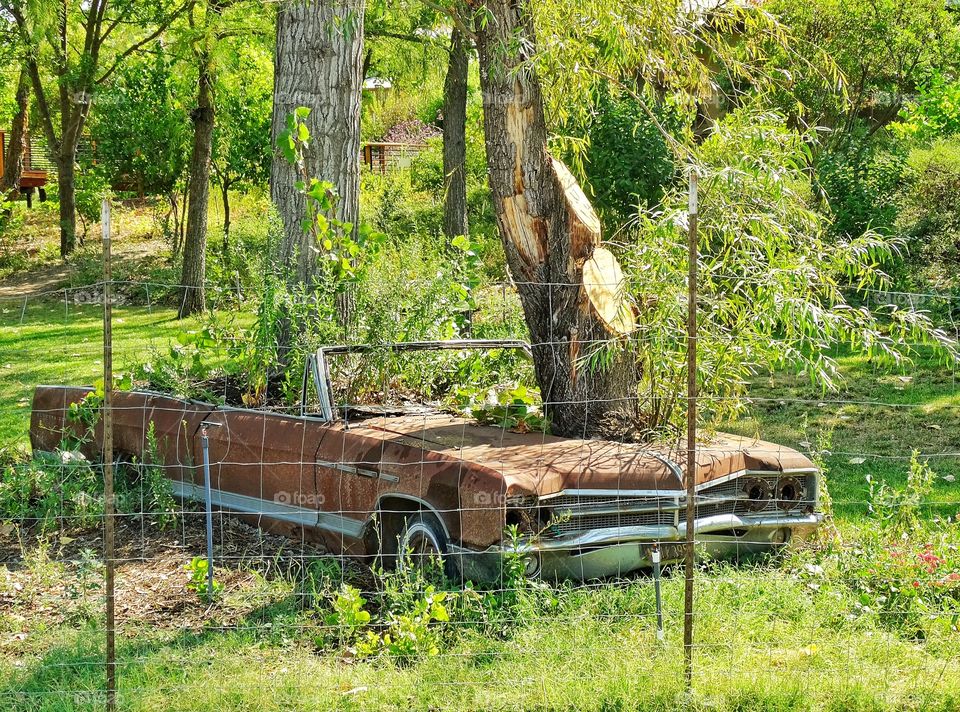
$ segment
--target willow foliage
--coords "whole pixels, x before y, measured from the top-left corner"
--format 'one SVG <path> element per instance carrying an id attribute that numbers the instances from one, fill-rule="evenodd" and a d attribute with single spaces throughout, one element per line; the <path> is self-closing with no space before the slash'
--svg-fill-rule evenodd
<path id="1" fill-rule="evenodd" d="M 722 121 L 698 151 L 701 178 L 699 306 L 701 313 L 698 349 L 705 413 L 714 420 L 728 419 L 742 408 L 748 380 L 756 373 L 785 366 L 805 372 L 813 383 L 829 389 L 837 384 L 835 348 L 844 344 L 891 363 L 903 362 L 919 344 L 934 344 L 946 358 L 957 358 L 957 346 L 949 334 L 937 328 L 925 314 L 888 304 L 868 308 L 857 297 L 866 290 L 879 297 L 890 284 L 882 266 L 899 255 L 902 243 L 869 233 L 839 243 L 828 234 L 828 221 L 814 207 L 809 171 L 810 139 L 787 128 L 782 116 L 739 111 Z M 662 210 L 641 215 L 623 247 L 644 326 L 639 338 L 645 380 L 641 388 L 651 429 L 664 428 L 682 415 L 676 401 L 685 378 L 686 265 L 686 193 L 676 189 L 665 199 Z"/>

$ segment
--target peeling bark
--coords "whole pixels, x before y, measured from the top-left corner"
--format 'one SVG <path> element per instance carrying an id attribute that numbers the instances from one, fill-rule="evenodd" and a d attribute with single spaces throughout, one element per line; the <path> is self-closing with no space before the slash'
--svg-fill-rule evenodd
<path id="1" fill-rule="evenodd" d="M 360 130 L 359 123 L 362 81 L 364 0 L 295 0 L 283 4 L 278 15 L 275 63 L 274 103 L 272 121 L 274 146 L 288 115 L 301 105 L 312 110 L 306 122 L 312 137 L 305 158 L 308 176 L 333 183 L 339 196 L 337 218 L 357 226 L 359 214 L 359 175 Z M 284 223 L 284 238 L 280 247 L 279 262 L 293 273 L 296 280 L 309 287 L 315 278 L 317 259 L 316 247 L 302 225 L 307 207 L 294 184 L 299 179 L 293 167 L 281 156 L 275 154 L 271 169 L 271 197 Z"/>
<path id="2" fill-rule="evenodd" d="M 601 243 L 600 221 L 571 173 L 548 154 L 546 124 L 540 84 L 535 70 L 526 63 L 527 53 L 535 43 L 534 27 L 527 6 L 514 0 L 485 0 L 487 21 L 477 32 L 484 106 L 484 123 L 490 185 L 507 262 L 516 283 L 533 346 L 536 374 L 553 433 L 567 437 L 613 436 L 634 426 L 637 419 L 637 370 L 628 340 L 611 341 L 623 335 L 604 321 L 590 300 L 583 283 L 583 266 Z M 612 347 L 600 366 L 590 365 L 584 361 L 605 347 Z"/>

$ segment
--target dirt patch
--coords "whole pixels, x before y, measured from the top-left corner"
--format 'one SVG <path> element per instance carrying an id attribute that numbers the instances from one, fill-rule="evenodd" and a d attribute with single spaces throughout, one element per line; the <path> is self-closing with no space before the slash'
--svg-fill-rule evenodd
<path id="1" fill-rule="evenodd" d="M 124 521 L 117 527 L 116 614 L 119 630 L 130 624 L 130 635 L 144 624 L 156 629 L 199 630 L 214 617 L 219 625 L 235 625 L 261 603 L 257 595 L 244 596 L 276 574 L 300 570 L 310 561 L 325 554 L 322 548 L 268 533 L 228 515 L 215 517 L 214 542 L 216 580 L 224 586 L 217 603 L 210 606 L 186 586 L 190 576 L 185 568 L 194 556 L 205 556 L 205 532 L 202 513 L 192 510 L 181 517 L 176 527 L 162 531 L 144 521 Z M 37 628 L 73 624 L 86 617 L 103 615 L 102 535 L 99 530 L 62 531 L 46 536 L 7 525 L 0 532 L 0 650 L 15 648 Z"/>
<path id="2" fill-rule="evenodd" d="M 84 246 L 79 246 L 76 252 L 65 262 L 52 256 L 58 254 L 59 234 L 53 214 L 29 213 L 21 235 L 17 237 L 16 248 L 24 253 L 32 264 L 0 280 L 0 299 L 33 298 L 77 285 L 83 264 L 100 258 L 100 227 L 97 223 L 89 226 Z M 166 243 L 156 234 L 155 207 L 147 201 L 128 204 L 117 210 L 113 220 L 114 228 L 113 252 L 116 263 L 125 265 L 132 270 L 137 263 L 154 260 L 167 249 Z"/>

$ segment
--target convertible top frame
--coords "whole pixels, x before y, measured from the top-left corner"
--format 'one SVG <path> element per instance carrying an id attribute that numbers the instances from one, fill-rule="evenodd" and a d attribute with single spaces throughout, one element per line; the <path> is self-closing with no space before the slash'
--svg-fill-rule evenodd
<path id="1" fill-rule="evenodd" d="M 396 353 L 411 352 L 511 349 L 519 350 L 532 357 L 531 345 L 521 340 L 507 339 L 459 339 L 443 341 L 424 341 L 404 342 L 382 345 L 348 345 L 322 346 L 308 356 L 304 368 L 301 393 L 300 416 L 306 416 L 310 382 L 312 381 L 317 392 L 320 405 L 319 418 L 326 422 L 332 422 L 336 419 L 332 384 L 329 368 L 329 357 L 385 351 L 392 351 Z"/>

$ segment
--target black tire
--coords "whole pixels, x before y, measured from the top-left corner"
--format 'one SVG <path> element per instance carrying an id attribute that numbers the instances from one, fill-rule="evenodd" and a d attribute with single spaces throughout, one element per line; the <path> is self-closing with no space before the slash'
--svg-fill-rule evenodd
<path id="1" fill-rule="evenodd" d="M 416 512 L 407 517 L 398 539 L 397 568 L 402 570 L 409 566 L 416 568 L 426 568 L 432 558 L 441 558 L 444 574 L 449 578 L 457 580 L 459 570 L 449 549 L 449 542 L 437 517 L 429 512 Z"/>

